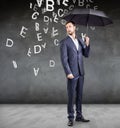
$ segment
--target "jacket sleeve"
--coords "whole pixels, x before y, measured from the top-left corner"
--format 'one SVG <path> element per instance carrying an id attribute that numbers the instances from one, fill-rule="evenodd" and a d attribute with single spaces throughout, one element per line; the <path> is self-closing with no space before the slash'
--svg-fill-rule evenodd
<path id="1" fill-rule="evenodd" d="M 67 75 L 72 73 L 68 62 L 68 55 L 66 43 L 63 41 L 61 41 L 60 44 L 60 55 L 62 64 L 66 75 L 67 77 Z"/>
<path id="2" fill-rule="evenodd" d="M 83 55 L 86 57 L 89 57 L 90 47 L 90 45 L 87 46 L 83 40 L 81 38 L 80 41 L 81 42 Z"/>

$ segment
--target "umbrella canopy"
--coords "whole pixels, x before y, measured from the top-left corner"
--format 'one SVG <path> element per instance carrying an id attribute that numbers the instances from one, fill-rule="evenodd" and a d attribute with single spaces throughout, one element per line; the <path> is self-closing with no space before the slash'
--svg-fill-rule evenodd
<path id="1" fill-rule="evenodd" d="M 87 25 L 92 26 L 105 26 L 109 24 L 112 24 L 113 23 L 111 19 L 102 11 L 95 10 L 91 9 L 79 9 L 77 8 L 73 10 L 69 13 L 69 15 L 64 16 L 63 19 L 65 19 L 67 21 L 73 21 L 75 24 L 89 26 Z"/>

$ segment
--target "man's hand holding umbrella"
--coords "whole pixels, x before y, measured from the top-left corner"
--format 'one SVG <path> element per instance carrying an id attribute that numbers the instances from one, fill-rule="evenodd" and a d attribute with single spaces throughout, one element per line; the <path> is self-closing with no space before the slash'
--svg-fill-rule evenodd
<path id="1" fill-rule="evenodd" d="M 85 43 L 88 47 L 90 43 L 90 40 L 88 36 L 85 36 Z"/>

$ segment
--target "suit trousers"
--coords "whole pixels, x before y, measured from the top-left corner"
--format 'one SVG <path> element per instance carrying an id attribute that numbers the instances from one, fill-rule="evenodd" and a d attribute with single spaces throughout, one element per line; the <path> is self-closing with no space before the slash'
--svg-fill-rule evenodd
<path id="1" fill-rule="evenodd" d="M 68 79 L 67 80 L 67 85 L 68 99 L 67 108 L 68 118 L 69 120 L 73 120 L 74 118 L 74 103 L 75 101 L 76 109 L 76 118 L 81 118 L 82 114 L 82 98 L 83 88 L 84 80 L 84 76 L 79 76 L 78 78 Z"/>

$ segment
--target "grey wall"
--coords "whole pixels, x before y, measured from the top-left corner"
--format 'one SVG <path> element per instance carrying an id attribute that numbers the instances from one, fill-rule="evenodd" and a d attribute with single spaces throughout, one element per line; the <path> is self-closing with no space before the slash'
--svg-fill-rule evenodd
<path id="1" fill-rule="evenodd" d="M 57 14 L 58 23 L 53 22 L 45 23 L 44 16 L 47 16 L 53 19 L 52 12 L 47 12 L 42 15 L 41 8 L 45 7 L 45 2 L 40 9 L 38 8 L 39 15 L 35 21 L 31 17 L 34 12 L 33 8 L 30 8 L 30 3 L 34 4 L 37 3 L 35 0 L 27 1 L 19 1 L 21 2 L 3 0 L 5 1 L 1 1 L 0 16 L 0 103 L 66 103 L 67 99 L 66 88 L 66 82 L 65 75 L 60 61 L 59 44 L 58 46 L 53 43 L 57 40 L 56 44 L 67 35 L 61 18 Z M 80 7 L 84 7 L 89 6 L 92 8 L 97 8 L 106 12 L 109 17 L 113 20 L 114 24 L 104 27 L 97 27 L 93 28 L 89 27 L 89 35 L 91 42 L 91 51 L 89 59 L 85 59 L 85 68 L 86 76 L 85 74 L 84 94 L 83 99 L 84 103 L 120 103 L 120 94 L 119 96 L 120 88 L 120 36 L 120 12 L 119 3 L 116 3 L 112 0 L 108 2 L 102 1 L 89 0 L 87 1 L 83 0 Z M 69 6 L 62 5 L 57 5 L 55 0 L 54 12 L 57 13 L 58 9 L 65 9 L 69 10 L 70 5 L 77 7 L 80 0 L 76 0 L 76 4 L 71 0 L 68 0 L 71 2 L 66 2 Z M 82 26 L 78 26 L 77 34 L 81 36 L 81 33 L 86 33 L 86 27 Z M 25 38 L 21 37 L 20 33 L 23 26 L 25 27 L 24 33 L 21 34 L 25 36 Z M 35 30 L 35 25 L 36 21 L 40 26 L 38 31 Z M 37 37 L 37 33 L 41 33 L 41 41 L 38 41 Z M 53 29 L 55 29 L 55 36 L 51 35 Z M 7 45 L 7 40 L 10 39 L 14 42 L 8 42 L 9 48 Z M 41 53 L 34 54 L 35 50 Z M 30 56 L 27 55 L 30 49 Z M 46 33 L 45 33 L 43 29 L 46 29 Z M 36 70 L 36 77 L 34 69 Z"/>

